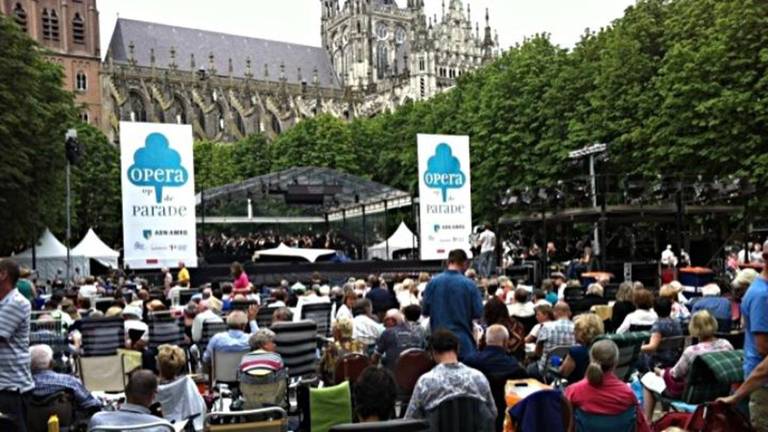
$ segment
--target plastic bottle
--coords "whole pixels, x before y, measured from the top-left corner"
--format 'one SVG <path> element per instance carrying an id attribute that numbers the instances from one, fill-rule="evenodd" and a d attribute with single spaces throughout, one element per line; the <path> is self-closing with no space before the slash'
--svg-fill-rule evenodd
<path id="1" fill-rule="evenodd" d="M 50 432 L 60 432 L 60 425 L 58 416 L 56 414 L 52 414 L 49 418 L 47 425 L 47 431 Z"/>

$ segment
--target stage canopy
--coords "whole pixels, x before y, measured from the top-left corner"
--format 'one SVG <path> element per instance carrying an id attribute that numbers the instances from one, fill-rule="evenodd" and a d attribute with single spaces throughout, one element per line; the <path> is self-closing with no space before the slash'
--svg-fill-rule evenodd
<path id="1" fill-rule="evenodd" d="M 386 240 L 368 248 L 368 258 L 373 259 L 373 258 L 387 260 L 393 259 L 394 253 L 401 250 L 406 250 L 418 248 L 418 240 L 416 237 L 404 222 L 401 222 L 396 231 Z"/>
<path id="2" fill-rule="evenodd" d="M 294 258 L 308 261 L 314 263 L 319 257 L 336 255 L 336 250 L 325 249 L 293 248 L 281 243 L 277 248 L 255 252 L 254 261 L 264 257 Z"/>
<path id="3" fill-rule="evenodd" d="M 196 196 L 196 205 L 204 204 L 205 223 L 243 224 L 260 223 L 322 223 L 361 216 L 363 212 L 367 215 L 384 212 L 389 209 L 411 206 L 411 198 L 408 193 L 373 181 L 329 168 L 311 167 L 295 167 L 281 171 L 251 178 L 241 182 L 204 190 Z M 202 222 L 203 209 L 198 209 L 198 222 Z"/>
<path id="4" fill-rule="evenodd" d="M 77 246 L 74 247 L 71 252 L 74 255 L 78 255 L 97 260 L 106 267 L 113 268 L 117 268 L 118 264 L 119 252 L 112 249 L 103 242 L 92 229 L 89 229 L 87 233 Z"/>

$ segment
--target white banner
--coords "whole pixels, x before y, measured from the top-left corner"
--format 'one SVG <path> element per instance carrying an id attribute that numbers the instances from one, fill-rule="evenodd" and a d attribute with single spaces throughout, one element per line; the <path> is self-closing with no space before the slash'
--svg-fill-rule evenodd
<path id="1" fill-rule="evenodd" d="M 452 249 L 464 249 L 470 257 L 470 239 L 472 224 L 469 144 L 469 136 L 426 135 L 418 134 L 418 159 L 420 214 L 420 240 L 421 260 L 445 259 Z"/>
<path id="2" fill-rule="evenodd" d="M 124 258 L 125 264 L 135 269 L 144 269 L 166 267 L 176 267 L 181 260 L 189 267 L 197 267 L 194 170 L 193 161 L 193 138 L 191 125 L 186 125 L 120 122 L 121 177 L 123 212 Z"/>

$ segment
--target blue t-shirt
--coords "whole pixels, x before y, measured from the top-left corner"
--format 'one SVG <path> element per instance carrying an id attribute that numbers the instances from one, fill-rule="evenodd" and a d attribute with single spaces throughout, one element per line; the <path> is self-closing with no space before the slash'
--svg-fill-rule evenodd
<path id="1" fill-rule="evenodd" d="M 462 359 L 476 351 L 475 342 L 473 334 L 473 319 L 481 319 L 483 308 L 480 292 L 473 281 L 456 271 L 450 270 L 434 277 L 428 284 L 423 295 L 423 314 L 430 318 L 429 324 L 432 332 L 442 328 L 452 331 L 458 336 L 460 343 L 460 350 L 459 355 Z"/>
<path id="2" fill-rule="evenodd" d="M 729 321 L 732 319 L 731 302 L 727 298 L 717 296 L 715 297 L 702 297 L 696 300 L 693 305 L 691 311 L 691 315 L 702 310 L 707 310 L 718 320 Z"/>
<path id="3" fill-rule="evenodd" d="M 744 348 L 745 352 L 744 367 L 744 373 L 745 379 L 762 360 L 762 358 L 757 349 L 755 338 L 755 333 L 768 333 L 768 281 L 761 276 L 756 278 L 747 291 L 742 301 L 741 308 L 745 326 L 745 339 Z"/>

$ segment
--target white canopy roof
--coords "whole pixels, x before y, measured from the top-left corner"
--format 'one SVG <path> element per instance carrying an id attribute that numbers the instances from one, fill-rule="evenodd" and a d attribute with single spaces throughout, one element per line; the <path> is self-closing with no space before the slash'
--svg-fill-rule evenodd
<path id="1" fill-rule="evenodd" d="M 71 250 L 71 254 L 98 260 L 102 264 L 108 267 L 117 268 L 119 253 L 108 246 L 102 241 L 92 229 L 89 229 L 87 233 L 80 243 Z"/>
<path id="2" fill-rule="evenodd" d="M 320 256 L 333 255 L 337 252 L 331 249 L 321 249 L 295 248 L 289 247 L 282 243 L 277 248 L 261 251 L 257 251 L 254 255 L 254 259 L 258 259 L 263 256 L 284 257 L 291 257 L 300 258 L 314 263 Z"/>
<path id="3" fill-rule="evenodd" d="M 58 258 L 67 256 L 67 247 L 57 239 L 47 227 L 36 244 L 35 254 L 36 258 Z M 32 248 L 30 248 L 16 255 L 17 258 L 31 258 L 33 254 L 32 252 Z"/>
<path id="4" fill-rule="evenodd" d="M 418 239 L 403 221 L 396 230 L 387 240 L 372 246 L 368 248 L 368 258 L 388 259 L 392 259 L 395 251 L 411 249 L 418 247 Z M 387 256 L 387 248 L 389 252 L 389 256 Z"/>

